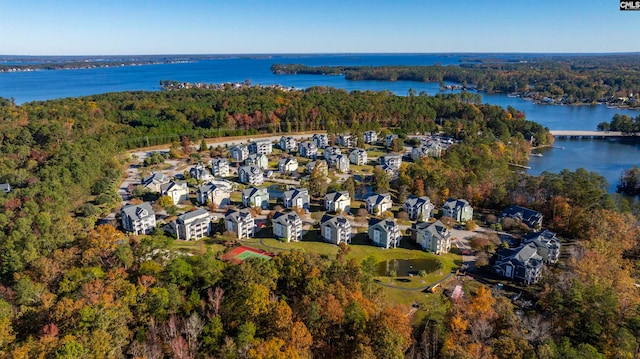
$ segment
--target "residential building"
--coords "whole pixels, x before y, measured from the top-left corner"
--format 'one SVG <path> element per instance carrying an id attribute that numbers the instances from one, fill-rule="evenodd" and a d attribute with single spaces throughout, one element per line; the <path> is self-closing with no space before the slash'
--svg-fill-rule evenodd
<path id="1" fill-rule="evenodd" d="M 350 156 L 349 154 L 351 164 L 362 166 L 362 165 L 366 165 L 368 162 L 368 156 L 367 152 L 363 149 L 358 148 L 351 151 Z"/>
<path id="2" fill-rule="evenodd" d="M 494 271 L 499 275 L 516 281 L 520 281 L 527 285 L 535 284 L 540 278 L 544 264 L 544 260 L 538 253 L 538 247 L 533 243 L 527 243 L 513 249 L 501 249 L 497 251 L 495 263 L 493 267 Z"/>
<path id="3" fill-rule="evenodd" d="M 274 236 L 277 238 L 281 238 L 287 242 L 294 241 L 298 241 L 302 239 L 302 221 L 296 212 L 282 213 L 284 212 L 276 212 L 272 219 L 272 224 Z"/>
<path id="4" fill-rule="evenodd" d="M 398 135 L 396 134 L 388 134 L 385 138 L 385 146 L 389 148 L 390 146 L 391 148 L 394 139 L 398 139 Z"/>
<path id="5" fill-rule="evenodd" d="M 324 148 L 324 156 L 325 160 L 329 161 L 331 157 L 332 156 L 341 154 L 341 151 L 339 147 L 333 146 L 328 146 Z"/>
<path id="6" fill-rule="evenodd" d="M 473 215 L 473 209 L 467 201 L 463 199 L 455 199 L 449 198 L 444 204 L 442 208 L 442 216 L 450 217 L 454 219 L 459 222 L 466 222 L 472 219 Z"/>
<path id="7" fill-rule="evenodd" d="M 434 205 L 430 202 L 430 198 L 425 196 L 419 197 L 411 195 L 407 199 L 403 205 L 404 211 L 408 213 L 410 221 L 411 220 L 427 221 L 433 217 Z"/>
<path id="8" fill-rule="evenodd" d="M 364 131 L 363 135 L 364 143 L 369 144 L 374 144 L 376 143 L 378 139 L 377 132 L 372 130 L 368 130 L 370 131 Z"/>
<path id="9" fill-rule="evenodd" d="M 385 248 L 396 248 L 400 242 L 402 237 L 398 226 L 394 219 L 379 219 L 373 218 L 369 220 L 368 238 L 373 241 L 375 245 Z"/>
<path id="10" fill-rule="evenodd" d="M 382 165 L 381 168 L 386 174 L 390 181 L 392 181 L 398 178 L 398 176 L 399 168 L 397 167 L 386 165 Z"/>
<path id="11" fill-rule="evenodd" d="M 213 179 L 213 177 L 210 171 L 201 163 L 200 163 L 190 169 L 189 171 L 189 175 L 193 178 L 197 180 L 202 182 L 209 181 Z"/>
<path id="12" fill-rule="evenodd" d="M 235 146 L 230 147 L 229 152 L 233 160 L 237 162 L 243 162 L 249 155 L 249 149 L 244 145 L 240 144 Z"/>
<path id="13" fill-rule="evenodd" d="M 0 192 L 9 193 L 11 192 L 11 188 L 10 183 L 6 182 L 8 183 L 4 183 L 0 184 Z"/>
<path id="14" fill-rule="evenodd" d="M 278 170 L 282 173 L 286 174 L 290 174 L 296 172 L 298 169 L 298 162 L 296 158 L 294 157 L 287 157 L 289 158 L 280 159 L 278 162 Z"/>
<path id="15" fill-rule="evenodd" d="M 238 170 L 239 181 L 242 183 L 254 185 L 255 186 L 260 185 L 264 182 L 264 178 L 263 171 L 259 168 L 255 166 L 241 166 Z"/>
<path id="16" fill-rule="evenodd" d="M 385 165 L 399 169 L 402 163 L 402 156 L 398 154 L 386 154 L 388 155 L 381 156 L 379 157 L 379 161 L 380 165 Z"/>
<path id="17" fill-rule="evenodd" d="M 296 139 L 290 136 L 282 136 L 279 142 L 279 146 L 281 150 L 286 151 L 295 151 L 297 144 L 297 143 Z"/>
<path id="18" fill-rule="evenodd" d="M 303 209 L 307 211 L 310 209 L 310 198 L 308 189 L 304 188 L 296 188 L 283 192 L 283 203 L 285 208 L 290 209 L 295 207 Z"/>
<path id="19" fill-rule="evenodd" d="M 348 191 L 330 191 L 324 196 L 325 206 L 326 211 L 333 212 L 349 212 L 350 210 L 351 198 Z"/>
<path id="20" fill-rule="evenodd" d="M 328 161 L 331 168 L 332 167 L 336 169 L 337 171 L 342 172 L 348 172 L 350 167 L 349 158 L 345 155 L 340 154 L 336 155 L 331 155 Z"/>
<path id="21" fill-rule="evenodd" d="M 136 235 L 143 234 L 150 234 L 155 230 L 156 222 L 155 214 L 149 202 L 144 202 L 137 205 L 126 205 L 121 210 L 121 220 L 124 231 L 128 232 L 132 232 Z"/>
<path id="22" fill-rule="evenodd" d="M 321 227 L 321 235 L 324 241 L 337 245 L 341 243 L 350 244 L 352 236 L 351 229 L 351 222 L 341 215 L 337 216 L 324 215 L 321 220 L 320 229 Z"/>
<path id="23" fill-rule="evenodd" d="M 317 156 L 318 148 L 314 142 L 303 142 L 298 144 L 298 152 L 300 156 L 306 158 L 315 159 Z"/>
<path id="24" fill-rule="evenodd" d="M 522 237 L 522 243 L 528 244 L 532 243 L 536 245 L 538 249 L 538 253 L 543 259 L 546 264 L 553 264 L 557 262 L 560 256 L 561 244 L 560 240 L 557 238 L 555 233 L 546 229 L 542 231 L 530 233 Z"/>
<path id="25" fill-rule="evenodd" d="M 337 137 L 337 144 L 340 146 L 348 148 L 352 148 L 356 146 L 357 140 L 356 136 L 355 136 L 348 134 L 342 134 Z"/>
<path id="26" fill-rule="evenodd" d="M 221 177 L 228 177 L 229 175 L 229 161 L 225 158 L 215 158 L 217 159 L 212 159 L 211 163 L 212 167 L 211 171 L 214 176 Z"/>
<path id="27" fill-rule="evenodd" d="M 152 192 L 160 192 L 161 190 L 160 186 L 169 183 L 170 178 L 162 173 L 158 172 L 152 172 L 149 176 L 143 177 L 141 183 L 146 189 Z"/>
<path id="28" fill-rule="evenodd" d="M 245 159 L 244 164 L 247 166 L 255 166 L 259 168 L 265 170 L 268 166 L 268 158 L 265 154 L 252 153 Z"/>
<path id="29" fill-rule="evenodd" d="M 434 142 L 428 145 L 423 145 L 419 147 L 413 147 L 411 154 L 412 160 L 415 161 L 423 157 L 436 157 L 436 158 L 440 157 L 442 152 L 442 148 L 439 144 Z"/>
<path id="30" fill-rule="evenodd" d="M 312 161 L 307 164 L 306 169 L 308 173 L 312 173 L 314 169 L 317 165 L 319 170 L 322 175 L 327 176 L 328 174 L 328 165 L 326 161 L 324 160 L 315 160 L 317 161 Z"/>
<path id="31" fill-rule="evenodd" d="M 542 228 L 543 216 L 540 212 L 519 206 L 513 205 L 505 209 L 499 216 L 500 221 L 504 218 L 511 218 L 516 220 L 527 225 L 530 229 L 535 230 L 539 230 Z"/>
<path id="32" fill-rule="evenodd" d="M 236 210 L 228 210 L 225 215 L 225 226 L 227 231 L 235 233 L 238 239 L 254 237 L 255 233 L 255 221 L 254 217 L 250 214 L 250 209 L 246 209 Z"/>
<path id="33" fill-rule="evenodd" d="M 269 201 L 269 194 L 266 188 L 261 188 L 251 187 L 246 189 L 242 190 L 242 202 L 245 207 L 253 208 L 254 207 L 259 207 L 263 209 L 268 209 Z"/>
<path id="34" fill-rule="evenodd" d="M 189 190 L 187 184 L 183 182 L 177 182 L 171 181 L 167 183 L 160 186 L 160 194 L 163 196 L 167 196 L 171 198 L 174 205 L 189 199 Z"/>
<path id="35" fill-rule="evenodd" d="M 326 134 L 314 134 L 312 137 L 312 141 L 315 143 L 317 148 L 324 148 L 328 146 L 328 138 Z"/>
<path id="36" fill-rule="evenodd" d="M 392 209 L 393 203 L 391 197 L 389 193 L 383 194 L 372 194 L 367 197 L 366 201 L 367 213 L 374 215 L 380 215 L 388 210 Z"/>
<path id="37" fill-rule="evenodd" d="M 249 145 L 249 151 L 250 153 L 267 155 L 272 153 L 272 142 L 269 140 L 258 140 L 251 142 Z"/>
<path id="38" fill-rule="evenodd" d="M 424 222 L 420 222 L 412 224 L 412 238 L 425 250 L 431 251 L 435 254 L 443 254 L 448 253 L 451 247 L 451 233 L 442 222 L 438 220 L 438 221 L 432 223 Z"/>
<path id="39" fill-rule="evenodd" d="M 223 208 L 230 205 L 230 194 L 228 188 L 219 186 L 213 183 L 209 182 L 209 183 L 202 185 L 198 187 L 196 192 L 198 203 L 202 205 L 211 203 L 219 208 Z"/>
<path id="40" fill-rule="evenodd" d="M 179 215 L 172 225 L 174 229 L 177 239 L 188 240 L 197 240 L 209 236 L 211 224 L 211 218 L 209 212 L 206 210 L 201 208 Z"/>

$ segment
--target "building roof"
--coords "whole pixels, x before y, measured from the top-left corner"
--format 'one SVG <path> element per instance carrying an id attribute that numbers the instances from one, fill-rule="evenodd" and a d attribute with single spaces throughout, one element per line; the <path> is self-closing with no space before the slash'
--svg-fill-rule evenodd
<path id="1" fill-rule="evenodd" d="M 370 203 L 373 205 L 377 205 L 381 203 L 386 200 L 391 201 L 391 197 L 389 193 L 381 194 L 374 194 L 376 193 L 369 195 L 366 199 L 366 203 Z"/>
<path id="2" fill-rule="evenodd" d="M 466 200 L 462 199 L 456 199 L 450 198 L 444 203 L 443 208 L 447 208 L 452 210 L 455 209 L 461 209 L 465 207 L 465 206 L 469 206 L 469 204 Z"/>
<path id="3" fill-rule="evenodd" d="M 295 188 L 284 192 L 283 194 L 283 198 L 295 199 L 296 198 L 305 195 L 308 197 L 309 193 L 307 188 Z"/>
<path id="4" fill-rule="evenodd" d="M 393 231 L 398 229 L 398 226 L 395 220 L 389 219 L 383 219 L 371 218 L 368 223 L 369 227 L 371 227 L 379 224 L 381 227 L 385 229 L 385 231 Z"/>
<path id="5" fill-rule="evenodd" d="M 245 198 L 245 197 L 252 198 L 256 196 L 268 195 L 268 193 L 267 189 L 262 187 L 262 188 L 251 187 L 242 190 L 242 197 Z"/>
<path id="6" fill-rule="evenodd" d="M 286 158 L 280 159 L 278 162 L 279 165 L 286 165 L 292 163 L 298 163 L 297 159 L 293 157 L 288 157 Z"/>
<path id="7" fill-rule="evenodd" d="M 213 164 L 223 164 L 223 163 L 228 165 L 229 163 L 228 159 L 226 158 L 214 158 L 216 159 L 212 159 L 211 162 Z"/>
<path id="8" fill-rule="evenodd" d="M 426 196 L 419 197 L 412 195 L 410 195 L 405 202 L 405 205 L 412 207 L 416 207 L 423 206 L 426 204 L 430 204 L 430 198 Z"/>
<path id="9" fill-rule="evenodd" d="M 280 223 L 284 225 L 286 225 L 290 223 L 295 223 L 300 220 L 300 218 L 296 212 L 292 211 L 293 212 L 286 212 L 288 213 L 281 212 L 277 212 L 273 215 L 272 219 L 273 223 Z"/>
<path id="10" fill-rule="evenodd" d="M 185 223 L 193 221 L 194 219 L 198 219 L 202 221 L 206 221 L 209 220 L 209 213 L 206 209 L 200 208 L 189 212 L 187 212 L 178 216 L 177 221 L 180 222 Z M 198 218 L 204 215 L 208 216 L 205 218 Z"/>
<path id="11" fill-rule="evenodd" d="M 513 205 L 503 211 L 500 216 L 502 218 L 507 217 L 516 219 L 521 221 L 527 225 L 532 228 L 537 226 L 537 225 L 541 224 L 543 216 L 540 212 L 519 206 Z"/>
<path id="12" fill-rule="evenodd" d="M 174 190 L 181 189 L 187 189 L 187 184 L 183 182 L 179 182 L 171 181 L 170 182 L 161 184 L 160 187 L 160 191 L 164 193 Z"/>
<path id="13" fill-rule="evenodd" d="M 503 258 L 495 263 L 498 265 L 507 262 L 517 265 L 525 267 L 537 267 L 543 264 L 543 259 L 538 253 L 538 247 L 532 243 L 528 243 L 514 249 L 504 249 L 497 252 Z"/>
<path id="14" fill-rule="evenodd" d="M 331 226 L 336 228 L 346 226 L 348 223 L 349 227 L 351 223 L 343 216 L 342 215 L 334 216 L 329 215 L 325 214 L 321 219 L 320 223 L 323 225 L 331 225 Z"/>
<path id="15" fill-rule="evenodd" d="M 164 183 L 170 181 L 169 177 L 160 172 L 153 172 L 153 173 L 148 176 L 147 176 L 142 179 L 142 183 L 146 184 L 154 182 L 157 183 Z"/>
<path id="16" fill-rule="evenodd" d="M 155 214 L 149 202 L 144 202 L 137 205 L 127 205 L 121 210 L 124 215 L 130 218 L 134 221 L 139 220 L 143 220 L 155 216 Z"/>
<path id="17" fill-rule="evenodd" d="M 446 239 L 450 237 L 451 237 L 451 233 L 443 223 L 439 220 L 437 220 L 437 221 L 430 224 L 425 228 L 425 230 L 430 232 L 435 237 L 441 239 Z"/>
<path id="18" fill-rule="evenodd" d="M 337 201 L 343 199 L 350 199 L 350 196 L 348 191 L 333 191 L 329 192 L 324 196 L 325 200 L 332 201 Z"/>
<path id="19" fill-rule="evenodd" d="M 262 170 L 259 168 L 253 165 L 247 165 L 239 167 L 238 171 L 244 171 L 250 174 L 258 175 L 262 175 Z"/>
<path id="20" fill-rule="evenodd" d="M 237 222 L 239 222 L 247 218 L 253 219 L 253 217 L 250 212 L 250 209 L 243 209 L 237 210 L 229 209 L 225 214 L 225 219 L 227 220 L 231 220 Z"/>

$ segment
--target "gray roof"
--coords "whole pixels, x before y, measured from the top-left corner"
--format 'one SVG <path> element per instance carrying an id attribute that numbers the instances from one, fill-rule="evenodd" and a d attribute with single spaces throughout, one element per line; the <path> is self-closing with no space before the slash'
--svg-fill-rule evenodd
<path id="1" fill-rule="evenodd" d="M 279 166 L 280 164 L 285 165 L 289 163 L 294 163 L 295 161 L 296 165 L 298 162 L 296 158 L 292 157 L 289 157 L 278 160 L 280 161 L 278 161 Z"/>
<path id="2" fill-rule="evenodd" d="M 283 193 L 283 198 L 295 199 L 296 198 L 302 195 L 307 195 L 305 196 L 309 196 L 308 189 L 304 188 L 294 188 Z"/>
<path id="3" fill-rule="evenodd" d="M 234 220 L 232 221 L 238 222 L 248 217 L 253 218 L 253 217 L 250 212 L 250 209 L 243 209 L 237 210 L 229 209 L 225 214 L 225 219 L 230 220 Z"/>
<path id="4" fill-rule="evenodd" d="M 261 188 L 251 187 L 242 190 L 242 197 L 245 198 L 245 197 L 252 198 L 256 196 L 268 195 L 268 192 L 266 188 Z"/>
<path id="5" fill-rule="evenodd" d="M 421 206 L 425 204 L 430 203 L 430 198 L 426 196 L 419 197 L 411 195 L 412 196 L 409 196 L 405 202 L 405 205 L 412 207 Z"/>
<path id="6" fill-rule="evenodd" d="M 371 227 L 380 224 L 386 231 L 390 231 L 398 229 L 398 225 L 397 224 L 394 220 L 390 219 L 383 219 L 371 218 L 368 223 L 369 227 Z"/>
<path id="7" fill-rule="evenodd" d="M 276 212 L 273 216 L 272 220 L 275 222 L 280 223 L 285 225 L 289 223 L 294 223 L 299 220 L 300 220 L 300 218 L 297 213 L 292 211 L 287 213 L 281 212 Z"/>
<path id="8" fill-rule="evenodd" d="M 130 218 L 134 221 L 141 220 L 155 216 L 155 214 L 149 202 L 144 202 L 137 205 L 128 205 L 122 208 L 121 210 L 124 215 Z M 147 212 L 146 216 L 142 214 L 140 210 L 143 210 Z"/>
<path id="9" fill-rule="evenodd" d="M 458 208 L 464 208 L 465 206 L 469 206 L 469 204 L 466 200 L 462 199 L 456 199 L 450 198 L 444 203 L 443 208 L 455 209 Z"/>
<path id="10" fill-rule="evenodd" d="M 9 193 L 11 191 L 11 187 L 9 183 L 4 183 L 0 184 L 0 191 L 3 191 Z"/>
<path id="11" fill-rule="evenodd" d="M 519 206 L 513 205 L 503 211 L 500 216 L 501 218 L 506 217 L 513 218 L 521 221 L 526 224 L 532 228 L 541 223 L 543 216 L 540 212 Z"/>
<path id="12" fill-rule="evenodd" d="M 525 267 L 529 266 L 533 267 L 537 267 L 543 264 L 543 259 L 538 253 L 538 248 L 534 243 L 529 243 L 514 249 L 507 249 L 499 251 L 500 256 L 504 259 L 497 261 L 496 264 L 508 262 L 521 266 Z"/>
<path id="13" fill-rule="evenodd" d="M 188 222 L 204 214 L 210 215 L 208 211 L 202 208 L 200 208 L 193 211 L 188 212 L 178 216 L 177 221 L 183 223 Z M 206 218 L 202 221 L 209 220 L 209 216 Z"/>
<path id="14" fill-rule="evenodd" d="M 348 223 L 350 226 L 350 222 L 343 216 L 342 215 L 336 216 L 327 215 L 325 214 L 322 218 L 320 222 L 322 225 L 327 224 L 337 228 L 340 227 L 344 226 Z"/>
<path id="15" fill-rule="evenodd" d="M 220 163 L 224 163 L 229 164 L 229 162 L 227 158 L 214 158 L 216 159 L 212 159 L 211 163 L 214 164 Z"/>
<path id="16" fill-rule="evenodd" d="M 172 189 L 177 186 L 184 187 L 184 182 L 179 182 L 171 181 L 167 183 L 165 183 L 160 185 L 160 191 L 164 193 Z"/>
<path id="17" fill-rule="evenodd" d="M 247 165 L 239 167 L 238 171 L 244 171 L 250 174 L 262 174 L 262 170 L 259 168 L 253 165 Z"/>
<path id="18" fill-rule="evenodd" d="M 444 239 L 448 238 L 452 235 L 451 234 L 444 224 L 439 220 L 437 220 L 437 221 L 431 224 L 426 227 L 426 230 L 432 233 L 433 236 L 437 238 Z"/>
<path id="19" fill-rule="evenodd" d="M 324 196 L 325 200 L 334 201 L 336 201 L 342 198 L 342 197 L 349 198 L 350 198 L 349 192 L 347 191 L 331 191 Z"/>
<path id="20" fill-rule="evenodd" d="M 167 182 L 170 180 L 167 176 L 160 172 L 153 172 L 151 175 L 147 176 L 142 179 L 142 183 L 146 184 L 152 182 L 160 183 Z"/>
<path id="21" fill-rule="evenodd" d="M 386 194 L 372 194 L 367 197 L 366 202 L 372 204 L 377 205 L 381 203 L 386 199 L 391 200 L 391 197 L 389 193 L 384 193 Z"/>

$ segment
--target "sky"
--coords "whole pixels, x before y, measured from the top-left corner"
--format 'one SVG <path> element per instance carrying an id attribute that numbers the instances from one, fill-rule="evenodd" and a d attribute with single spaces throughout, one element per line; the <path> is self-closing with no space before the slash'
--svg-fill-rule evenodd
<path id="1" fill-rule="evenodd" d="M 544 0 L 514 0 L 508 1 L 486 0 L 397 0 L 393 1 L 371 0 L 363 1 L 335 0 L 34 0 L 0 0 L 0 55 L 122 55 L 145 54 L 244 54 L 267 53 L 423 53 L 446 52 L 556 52 L 564 53 L 640 52 L 640 11 L 620 11 L 617 0 L 548 1 Z"/>

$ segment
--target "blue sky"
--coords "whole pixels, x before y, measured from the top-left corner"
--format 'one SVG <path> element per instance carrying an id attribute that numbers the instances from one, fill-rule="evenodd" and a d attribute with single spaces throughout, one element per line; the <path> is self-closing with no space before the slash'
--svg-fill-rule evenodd
<path id="1" fill-rule="evenodd" d="M 614 0 L 550 1 L 524 1 L 466 0 L 420 1 L 278 0 L 181 0 L 0 0 L 0 54 L 25 55 L 184 54 L 401 52 L 640 52 L 640 11 L 619 12 L 619 2 Z"/>

